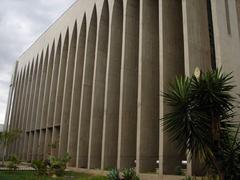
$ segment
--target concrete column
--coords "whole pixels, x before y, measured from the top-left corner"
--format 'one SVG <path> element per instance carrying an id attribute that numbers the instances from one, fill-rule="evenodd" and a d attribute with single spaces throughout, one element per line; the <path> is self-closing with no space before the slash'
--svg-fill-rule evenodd
<path id="1" fill-rule="evenodd" d="M 240 0 L 236 0 L 236 5 L 237 17 L 238 27 L 239 37 L 240 35 Z"/>
<path id="2" fill-rule="evenodd" d="M 211 0 L 212 8 L 212 14 L 213 22 L 214 36 L 216 53 L 216 57 L 217 67 L 223 67 L 223 71 L 227 73 L 232 72 L 234 77 L 234 83 L 238 86 L 234 89 L 235 93 L 239 93 L 240 87 L 238 83 L 240 79 L 240 65 L 239 61 L 240 53 L 239 48 L 240 50 L 240 0 L 227 0 L 229 1 L 222 0 L 216 1 L 218 0 Z M 228 28 L 230 29 L 230 33 L 228 32 Z"/>
<path id="3" fill-rule="evenodd" d="M 73 90 L 72 97 L 71 110 L 69 124 L 68 143 L 68 147 L 67 151 L 71 156 L 72 157 L 70 162 L 69 163 L 70 166 L 76 166 L 77 154 L 77 145 L 76 140 L 78 139 L 79 119 L 79 114 L 81 98 L 82 87 L 83 69 L 84 57 L 85 53 L 86 33 L 86 16 L 84 15 L 80 30 L 80 33 L 78 39 L 77 52 L 75 61 L 75 65 L 73 81 Z"/>
<path id="4" fill-rule="evenodd" d="M 87 36 L 88 37 L 86 47 L 84 62 L 83 78 L 82 87 L 81 102 L 80 109 L 80 113 L 79 117 L 80 117 L 79 127 L 78 142 L 77 163 L 77 167 L 87 167 L 88 157 L 89 134 L 90 116 L 91 111 L 92 89 L 93 75 L 94 65 L 95 55 L 96 43 L 97 21 L 96 6 L 94 6 L 89 28 Z"/>
<path id="5" fill-rule="evenodd" d="M 40 130 L 38 129 L 34 131 L 33 144 L 34 145 L 32 151 L 32 160 L 39 160 L 38 154 L 39 144 Z"/>
<path id="6" fill-rule="evenodd" d="M 19 149 L 21 159 L 24 160 L 26 156 L 25 152 L 23 151 L 24 149 L 24 143 L 27 133 L 26 135 L 27 123 L 28 125 L 27 119 L 28 111 L 30 96 L 30 92 L 32 83 L 33 71 L 33 64 L 34 66 L 33 61 L 30 66 L 29 73 L 29 75 L 26 89 L 26 93 L 24 106 L 24 110 L 22 124 L 22 129 L 23 133 L 22 134 L 22 138 L 20 142 Z"/>
<path id="7" fill-rule="evenodd" d="M 125 6 L 123 24 L 123 45 L 122 54 L 121 71 L 120 102 L 119 121 L 118 154 L 118 168 L 135 167 L 136 154 L 137 114 L 137 103 L 138 81 L 138 67 L 139 33 L 139 0 L 127 0 Z"/>
<path id="8" fill-rule="evenodd" d="M 105 0 L 103 6 L 100 19 L 99 26 L 99 30 L 97 33 L 96 54 L 94 67 L 93 88 L 92 98 L 91 115 L 90 122 L 89 143 L 88 164 L 88 168 L 101 168 L 101 158 L 102 142 L 103 126 L 104 104 L 105 87 L 106 73 L 106 66 L 108 50 L 109 23 L 109 6 L 107 0 Z"/>
<path id="9" fill-rule="evenodd" d="M 51 145 L 52 145 L 55 147 L 51 149 L 51 154 L 55 156 L 58 156 L 59 143 L 60 133 L 60 126 L 54 126 L 53 130 L 52 141 Z"/>
<path id="10" fill-rule="evenodd" d="M 105 169 L 117 166 L 118 128 L 119 122 L 119 113 L 120 79 L 121 61 L 122 49 L 122 43 L 123 21 L 123 4 L 122 0 L 115 0 L 113 8 L 112 16 L 110 18 L 109 48 L 107 60 L 106 85 L 105 93 L 104 114 L 103 133 L 101 169 Z"/>
<path id="11" fill-rule="evenodd" d="M 45 139 L 44 151 L 45 153 L 45 158 L 49 155 L 51 154 L 52 141 L 53 133 L 53 126 L 54 112 L 56 99 L 57 83 L 59 71 L 60 58 L 61 54 L 61 36 L 60 34 L 57 44 L 57 48 L 55 52 L 54 50 L 54 61 L 53 68 L 51 85 L 49 95 L 48 109 L 47 114 L 47 127 L 51 129 L 47 129 Z"/>
<path id="12" fill-rule="evenodd" d="M 140 3 L 140 19 L 139 54 L 138 87 L 138 111 L 137 146 L 137 172 L 155 172 L 158 167 L 157 161 L 159 160 L 159 117 L 159 14 L 158 10 L 159 8 L 158 1 L 152 0 L 147 1 L 141 0 Z"/>
<path id="13" fill-rule="evenodd" d="M 28 90 L 30 75 L 30 64 L 28 64 L 27 67 L 26 77 L 24 85 L 22 101 L 21 106 L 19 121 L 19 124 L 18 129 L 20 129 L 22 131 L 18 139 L 17 140 L 17 154 L 16 152 L 17 156 L 21 159 L 22 158 L 21 154 L 22 152 L 22 148 L 23 140 L 25 132 L 24 129 L 25 129 L 24 126 L 25 122 L 26 124 L 25 120 L 26 108 L 27 110 L 26 106 L 28 98 L 26 98 L 28 94 Z"/>
<path id="14" fill-rule="evenodd" d="M 41 119 L 41 123 L 40 127 L 42 128 L 46 128 L 47 126 L 47 121 L 48 109 L 50 94 L 50 90 L 52 79 L 53 67 L 55 51 L 55 40 L 52 45 L 52 46 L 51 50 L 49 54 L 50 54 L 47 67 L 46 80 L 45 88 L 44 93 L 43 105 Z"/>
<path id="15" fill-rule="evenodd" d="M 16 111 L 16 107 L 18 99 L 19 92 L 20 80 L 20 73 L 18 72 L 16 76 L 16 80 L 13 86 L 14 86 L 13 89 L 13 98 L 12 107 L 11 111 L 9 115 L 9 130 L 12 130 L 14 126 L 14 115 Z"/>
<path id="16" fill-rule="evenodd" d="M 40 84 L 40 88 L 38 98 L 39 98 L 37 107 L 36 122 L 35 126 L 35 130 L 37 130 L 36 134 L 37 136 L 34 140 L 35 145 L 35 149 L 34 150 L 35 154 L 34 157 L 38 159 L 39 159 L 39 154 L 40 150 L 41 152 L 43 151 L 41 145 L 42 147 L 42 142 L 41 144 L 43 138 L 41 130 L 42 129 L 41 125 L 42 113 L 43 107 L 43 103 L 45 95 L 46 80 L 47 74 L 48 65 L 49 57 L 49 46 L 48 46 L 44 55 L 44 59 L 42 72 Z M 37 143 L 37 147 L 36 149 L 36 145 Z"/>
<path id="17" fill-rule="evenodd" d="M 34 62 L 32 63 L 34 63 L 33 68 L 33 74 L 32 81 L 30 89 L 30 95 L 29 100 L 28 111 L 26 119 L 27 123 L 26 126 L 27 136 L 25 136 L 23 152 L 25 152 L 24 156 L 24 160 L 25 158 L 27 161 L 28 154 L 27 156 L 28 151 L 28 147 L 29 143 L 30 135 L 32 120 L 31 116 L 32 114 L 33 106 L 34 94 L 37 81 L 36 83 L 36 81 L 38 68 L 37 64 L 38 66 L 38 58 L 36 58 Z"/>
<path id="18" fill-rule="evenodd" d="M 54 118 L 53 125 L 56 127 L 52 129 L 54 130 L 53 131 L 52 144 L 56 144 L 57 149 L 55 149 L 54 153 L 57 154 L 58 154 L 59 147 L 60 127 L 61 115 L 63 100 L 64 86 L 65 82 L 66 66 L 68 52 L 69 46 L 69 29 L 67 29 L 64 40 L 62 52 L 61 50 L 61 56 L 59 68 L 58 81 L 57 86 L 56 97 L 54 114 Z"/>
<path id="19" fill-rule="evenodd" d="M 167 91 L 169 84 L 174 80 L 177 75 L 184 75 L 184 51 L 183 36 L 182 5 L 182 1 L 168 0 L 160 0 L 159 3 L 159 24 L 160 47 L 159 45 L 160 51 L 159 82 L 160 89 L 159 94 Z M 181 160 L 186 160 L 186 156 L 178 153 L 175 146 L 169 139 L 169 135 L 164 131 L 164 127 L 159 123 L 160 130 L 159 153 L 159 174 L 175 174 L 175 169 L 177 166 L 181 166 Z M 159 105 L 160 119 L 162 119 L 166 113 L 170 112 L 170 109 L 165 102 L 163 97 L 159 96 L 160 100 Z"/>
<path id="20" fill-rule="evenodd" d="M 62 106 L 63 98 L 63 94 L 65 81 L 66 67 L 67 58 L 69 46 L 69 31 L 67 28 L 67 31 L 65 35 L 65 39 L 63 45 L 63 49 L 62 49 L 60 62 L 58 78 L 57 88 L 56 97 L 55 107 L 54 116 L 54 123 L 55 127 L 57 124 L 58 126 L 60 125 L 61 117 Z"/>
<path id="21" fill-rule="evenodd" d="M 211 59 L 210 44 L 208 24 L 207 1 L 205 0 L 201 0 L 197 1 L 193 0 L 183 0 L 182 2 L 183 18 L 184 46 L 185 64 L 185 74 L 189 76 L 193 74 L 195 67 L 198 66 L 201 70 L 205 71 L 211 68 Z"/>
<path id="22" fill-rule="evenodd" d="M 42 116 L 43 102 L 45 95 L 44 97 L 45 93 L 46 81 L 48 65 L 49 58 L 48 60 L 49 54 L 49 46 L 48 46 L 44 55 L 44 59 L 42 72 L 41 76 L 40 85 L 39 96 L 38 94 L 39 98 L 37 107 L 36 122 L 36 129 L 41 129 L 41 120 Z"/>
<path id="23" fill-rule="evenodd" d="M 43 105 L 41 114 L 40 129 L 41 129 L 40 134 L 40 145 L 38 150 L 39 158 L 42 159 L 43 159 L 44 155 L 44 149 L 46 132 L 47 124 L 48 103 L 49 102 L 50 88 L 52 78 L 53 64 L 55 49 L 55 40 L 52 45 L 52 46 L 51 50 L 49 54 L 50 54 L 48 61 L 47 68 L 44 93 L 43 101 Z"/>
<path id="24" fill-rule="evenodd" d="M 45 143 L 46 129 L 40 129 L 39 142 L 38 152 L 37 153 L 38 159 L 43 160 L 44 158 L 44 147 Z"/>
<path id="25" fill-rule="evenodd" d="M 23 151 L 23 155 L 22 160 L 26 162 L 27 161 L 27 157 L 28 143 L 30 137 L 30 133 L 31 132 L 27 131 L 25 133 L 23 146 L 23 150 L 21 151 Z"/>
<path id="26" fill-rule="evenodd" d="M 35 133 L 36 126 L 36 122 L 37 118 L 36 117 L 38 105 L 39 97 L 40 86 L 41 82 L 41 78 L 43 67 L 43 50 L 42 52 L 39 61 L 37 76 L 37 80 L 35 86 L 34 98 L 33 103 L 33 108 L 31 116 L 32 121 L 31 125 L 31 129 L 33 137 L 32 136 L 32 141 L 29 141 L 28 148 L 29 148 L 28 153 L 31 154 L 31 161 L 33 158 L 34 152 L 37 146 L 38 142 L 36 142 L 36 131 Z"/>
<path id="27" fill-rule="evenodd" d="M 29 135 L 28 149 L 27 152 L 27 161 L 31 161 L 32 159 L 33 145 L 32 147 L 34 135 L 34 131 L 31 131 Z"/>
<path id="28" fill-rule="evenodd" d="M 26 89 L 28 73 L 28 66 L 24 68 L 23 77 L 23 79 L 21 83 L 22 84 L 20 97 L 20 101 L 19 101 L 17 113 L 16 118 L 16 124 L 15 129 L 17 129 L 22 130 L 21 126 L 23 110 L 24 110 L 24 102 Z M 20 138 L 18 139 L 14 142 L 14 154 L 18 156 L 19 158 L 19 148 L 18 148 L 19 146 Z"/>
<path id="29" fill-rule="evenodd" d="M 6 129 L 11 130 L 13 129 L 13 117 L 16 107 L 17 98 L 18 90 L 19 85 L 20 77 L 19 73 L 16 74 L 16 79 L 13 85 L 11 86 L 13 86 L 12 89 L 12 105 L 9 113 L 8 120 L 9 118 L 8 123 L 8 128 Z"/>
<path id="30" fill-rule="evenodd" d="M 10 130 L 13 130 L 15 125 L 16 117 L 15 119 L 17 109 L 17 105 L 19 100 L 20 89 L 20 85 L 21 79 L 22 77 L 20 72 L 18 72 L 16 84 L 16 86 L 14 90 L 14 95 L 13 106 L 10 119 Z M 8 155 L 11 155 L 13 151 L 13 145 L 12 143 L 8 149 Z"/>
<path id="31" fill-rule="evenodd" d="M 44 145 L 44 159 L 45 159 L 49 158 L 47 157 L 51 155 L 51 151 L 53 147 L 52 146 L 52 142 L 51 142 L 52 140 L 53 128 L 51 127 L 46 129 L 46 133 Z"/>
<path id="32" fill-rule="evenodd" d="M 36 82 L 35 87 L 33 102 L 33 107 L 31 117 L 31 125 L 30 129 L 35 131 L 36 121 L 37 110 L 38 106 L 39 92 L 41 79 L 43 66 L 43 50 L 40 56 L 39 54 L 39 62 L 37 66 L 38 66 Z"/>
<path id="33" fill-rule="evenodd" d="M 185 71 L 185 75 L 190 76 L 193 74 L 195 68 L 198 67 L 203 71 L 211 69 L 211 53 L 208 22 L 207 1 L 205 0 L 201 0 L 197 1 L 193 0 L 182 0 L 183 23 L 184 41 Z M 193 175 L 198 175 L 200 174 L 199 170 L 202 171 L 198 162 L 199 161 L 195 159 L 193 163 L 189 164 L 188 169 L 188 174 Z"/>
<path id="34" fill-rule="evenodd" d="M 70 112 L 72 97 L 73 77 L 74 67 L 76 51 L 77 35 L 77 22 L 75 22 L 72 33 L 72 36 L 70 42 L 70 49 L 68 53 L 67 62 L 66 72 L 64 90 L 63 103 L 62 110 L 60 132 L 59 153 L 60 156 L 64 155 L 67 152 L 68 138 L 69 123 L 70 117 Z"/>
<path id="35" fill-rule="evenodd" d="M 5 119 L 4 126 L 5 130 L 9 130 L 10 126 L 10 119 L 13 105 L 12 103 L 14 99 L 14 89 L 16 88 L 17 82 L 16 83 L 17 79 L 17 73 L 18 65 L 18 61 L 16 61 L 13 73 L 11 79 L 11 81 L 9 87 L 9 91 L 7 105 Z"/>
<path id="36" fill-rule="evenodd" d="M 59 68 L 61 53 L 61 49 L 62 45 L 61 40 L 61 36 L 60 34 L 58 41 L 57 48 L 54 58 L 55 56 L 53 68 L 52 79 L 50 91 L 49 100 L 48 110 L 47 117 L 47 125 L 48 127 L 52 127 L 53 125 L 54 116 L 54 112 L 56 100 L 57 84 L 59 72 Z"/>

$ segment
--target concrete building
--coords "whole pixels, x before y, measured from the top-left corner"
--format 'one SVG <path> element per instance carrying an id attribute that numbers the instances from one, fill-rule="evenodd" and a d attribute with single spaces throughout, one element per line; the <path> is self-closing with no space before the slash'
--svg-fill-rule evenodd
<path id="1" fill-rule="evenodd" d="M 0 144 L 0 160 L 2 160 L 3 152 L 3 146 L 4 145 Z M 0 136 L 1 134 L 2 133 L 4 132 L 4 124 L 0 124 Z"/>
<path id="2" fill-rule="evenodd" d="M 28 161 L 39 158 L 45 158 L 50 154 L 61 156 L 68 151 L 72 157 L 69 166 L 73 167 L 91 169 L 101 169 L 133 167 L 145 178 L 152 179 L 160 179 L 165 178 L 167 174 L 174 174 L 176 166 L 182 166 L 182 161 L 187 159 L 185 154 L 179 154 L 173 144 L 168 140 L 168 134 L 164 133 L 164 127 L 160 126 L 160 120 L 169 109 L 160 94 L 167 89 L 168 83 L 178 75 L 191 75 L 197 66 L 204 70 L 222 66 L 225 72 L 233 71 L 236 82 L 240 81 L 240 41 L 239 37 L 240 17 L 240 0 L 79 0 L 62 16 L 18 59 L 10 88 L 8 111 L 6 118 L 10 129 L 18 128 L 24 131 L 21 137 L 9 150 L 9 154 L 14 153 Z M 188 174 L 197 174 L 198 169 L 194 162 L 188 162 Z"/>

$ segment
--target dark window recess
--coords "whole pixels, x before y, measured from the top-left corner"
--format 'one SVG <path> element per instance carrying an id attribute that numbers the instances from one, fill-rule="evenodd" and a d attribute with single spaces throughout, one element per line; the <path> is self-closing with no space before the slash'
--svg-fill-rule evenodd
<path id="1" fill-rule="evenodd" d="M 209 36 L 210 40 L 210 44 L 211 58 L 211 63 L 212 69 L 216 69 L 216 59 L 215 48 L 214 33 L 213 25 L 212 14 L 211 4 L 211 0 L 207 0 L 207 6 L 208 22 Z"/>
<path id="2" fill-rule="evenodd" d="M 225 0 L 225 8 L 226 16 L 227 30 L 229 35 L 231 35 L 231 26 L 230 21 L 229 6 L 229 0 Z"/>

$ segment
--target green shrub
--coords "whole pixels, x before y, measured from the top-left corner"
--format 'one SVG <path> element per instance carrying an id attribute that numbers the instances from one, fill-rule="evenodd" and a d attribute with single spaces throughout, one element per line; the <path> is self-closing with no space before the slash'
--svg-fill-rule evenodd
<path id="1" fill-rule="evenodd" d="M 184 175 L 184 173 L 181 166 L 176 166 L 175 169 L 175 175 Z"/>
<path id="2" fill-rule="evenodd" d="M 19 165 L 21 161 L 18 159 L 16 155 L 12 155 L 14 156 L 10 156 L 8 160 L 7 167 L 12 170 L 17 170 L 18 166 L 16 165 Z"/>
<path id="3" fill-rule="evenodd" d="M 119 171 L 117 169 L 113 169 L 107 174 L 108 180 L 120 180 Z"/>
<path id="4" fill-rule="evenodd" d="M 123 168 L 122 175 L 124 179 L 125 180 L 134 180 L 139 179 L 136 175 L 136 173 L 134 169 L 132 168 L 125 168 L 124 170 Z"/>
<path id="5" fill-rule="evenodd" d="M 62 158 L 58 158 L 54 156 L 50 156 L 49 159 L 50 170 L 50 174 L 54 174 L 58 176 L 63 176 L 68 162 L 70 161 L 71 157 L 67 152 Z"/>
<path id="6" fill-rule="evenodd" d="M 196 180 L 196 178 L 195 177 L 187 176 L 182 180 Z"/>
<path id="7" fill-rule="evenodd" d="M 35 160 L 32 162 L 32 166 L 36 171 L 36 175 L 40 176 L 48 174 L 47 173 L 47 164 L 42 160 Z"/>

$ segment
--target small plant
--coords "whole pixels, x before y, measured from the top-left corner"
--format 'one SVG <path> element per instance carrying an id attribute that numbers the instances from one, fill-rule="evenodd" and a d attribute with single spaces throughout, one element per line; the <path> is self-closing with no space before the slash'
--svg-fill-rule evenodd
<path id="1" fill-rule="evenodd" d="M 8 168 L 12 170 L 17 170 L 18 166 L 16 166 L 20 164 L 20 160 L 17 158 L 18 157 L 14 155 L 9 157 L 9 161 L 7 165 Z"/>
<path id="2" fill-rule="evenodd" d="M 181 166 L 176 166 L 175 169 L 175 175 L 184 175 L 184 173 Z"/>
<path id="3" fill-rule="evenodd" d="M 50 156 L 49 158 L 50 172 L 50 173 L 54 174 L 58 176 L 63 176 L 66 168 L 67 163 L 70 161 L 71 157 L 67 152 L 63 157 L 64 158 L 58 158 L 54 156 Z"/>
<path id="4" fill-rule="evenodd" d="M 195 177 L 187 176 L 182 180 L 196 180 L 196 178 Z"/>
<path id="5" fill-rule="evenodd" d="M 108 180 L 120 180 L 119 171 L 117 169 L 113 169 L 107 174 Z"/>
<path id="6" fill-rule="evenodd" d="M 32 162 L 32 166 L 36 171 L 36 175 L 39 176 L 46 175 L 47 173 L 47 163 L 45 161 L 41 160 L 35 160 Z"/>
<path id="7" fill-rule="evenodd" d="M 123 176 L 124 180 L 136 180 L 136 176 L 137 178 L 135 170 L 132 168 L 125 168 L 124 170 L 123 168 L 122 174 L 122 178 Z"/>

